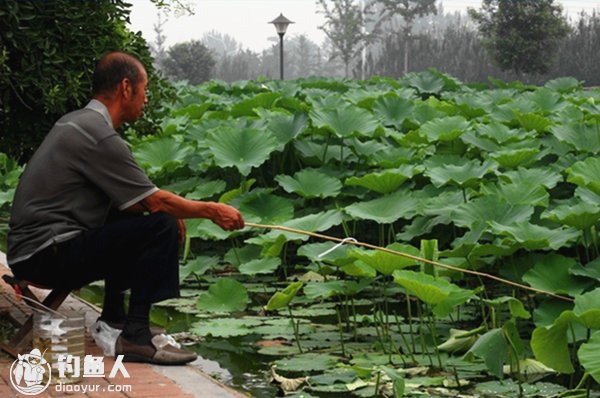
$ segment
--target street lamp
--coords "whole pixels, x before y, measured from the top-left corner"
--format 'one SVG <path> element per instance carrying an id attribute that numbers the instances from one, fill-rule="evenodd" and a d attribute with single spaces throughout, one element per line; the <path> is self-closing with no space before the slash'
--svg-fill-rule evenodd
<path id="1" fill-rule="evenodd" d="M 283 16 L 282 12 L 279 17 L 268 23 L 274 24 L 277 32 L 280 38 L 280 79 L 284 81 L 284 68 L 283 63 L 284 65 L 283 44 L 283 38 L 286 32 L 288 25 L 293 23 L 295 23 Z"/>

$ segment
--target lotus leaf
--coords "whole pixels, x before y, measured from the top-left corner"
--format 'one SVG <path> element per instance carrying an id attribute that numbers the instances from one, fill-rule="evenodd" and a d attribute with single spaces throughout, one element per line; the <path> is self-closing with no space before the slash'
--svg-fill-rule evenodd
<path id="1" fill-rule="evenodd" d="M 523 205 L 517 206 L 511 205 L 496 196 L 485 196 L 473 200 L 470 202 L 459 205 L 452 213 L 451 217 L 454 223 L 458 226 L 474 229 L 477 225 L 481 225 L 486 222 L 493 221 L 503 224 L 509 225 L 515 222 L 520 222 L 528 220 L 534 212 L 533 207 Z"/>
<path id="2" fill-rule="evenodd" d="M 230 278 L 218 279 L 216 283 L 210 286 L 208 291 L 199 295 L 197 305 L 198 309 L 211 312 L 226 312 L 243 311 L 250 300 L 244 286 L 239 282 Z"/>
<path id="3" fill-rule="evenodd" d="M 420 205 L 419 201 L 407 192 L 398 192 L 369 201 L 356 203 L 346 207 L 344 211 L 354 218 L 361 219 L 372 220 L 384 224 L 392 223 L 401 218 L 408 219 L 414 217 L 417 213 Z"/>
<path id="4" fill-rule="evenodd" d="M 296 295 L 303 286 L 303 282 L 294 282 L 289 285 L 281 292 L 276 292 L 270 299 L 267 304 L 265 308 L 270 311 L 282 308 L 287 307 L 291 301 Z"/>
<path id="5" fill-rule="evenodd" d="M 291 358 L 282 359 L 274 362 L 274 365 L 280 370 L 291 372 L 301 372 L 324 371 L 335 367 L 338 361 L 337 357 L 327 354 L 308 353 L 296 355 Z"/>
<path id="6" fill-rule="evenodd" d="M 507 236 L 511 240 L 530 250 L 545 249 L 551 249 L 556 250 L 575 240 L 579 237 L 580 232 L 574 229 L 562 228 L 552 229 L 530 223 L 527 221 L 515 222 L 509 225 L 504 225 L 494 221 L 488 223 L 492 229 L 497 234 Z"/>
<path id="7" fill-rule="evenodd" d="M 342 223 L 341 212 L 334 210 L 309 215 L 283 223 L 282 226 L 290 228 L 302 230 L 310 232 L 320 232 Z M 275 230 L 256 238 L 252 238 L 246 241 L 249 243 L 262 244 L 276 240 L 279 236 L 283 236 L 286 240 L 300 240 L 304 241 L 308 239 L 308 236 L 292 232 Z"/>
<path id="8" fill-rule="evenodd" d="M 306 285 L 304 289 L 304 293 L 308 299 L 327 298 L 342 295 L 353 295 L 359 292 L 369 285 L 371 281 L 366 279 L 364 279 L 357 283 L 352 281 L 342 280 L 337 280 L 321 282 L 311 282 Z"/>
<path id="9" fill-rule="evenodd" d="M 438 346 L 438 350 L 445 352 L 452 353 L 456 353 L 465 352 L 469 350 L 478 339 L 480 335 L 477 333 L 471 333 L 470 331 L 455 329 L 451 328 L 449 332 L 449 336 L 447 340 L 443 343 Z"/>
<path id="10" fill-rule="evenodd" d="M 468 121 L 462 117 L 458 116 L 451 117 L 446 117 L 433 120 L 427 122 L 421 126 L 421 130 L 430 142 L 443 141 L 451 141 L 463 134 L 469 127 Z"/>
<path id="11" fill-rule="evenodd" d="M 418 168 L 407 165 L 403 165 L 395 169 L 390 169 L 377 173 L 371 173 L 361 177 L 354 177 L 348 178 L 345 182 L 346 185 L 355 186 L 362 186 L 368 189 L 379 193 L 386 194 L 394 192 L 408 179 L 418 172 Z"/>
<path id="12" fill-rule="evenodd" d="M 449 164 L 444 166 L 432 167 L 427 169 L 424 174 L 429 177 L 432 183 L 436 187 L 440 187 L 448 184 L 452 184 L 461 187 L 473 187 L 478 185 L 480 180 L 488 173 L 494 170 L 494 168 L 492 164 L 488 162 L 481 163 L 476 160 L 472 160 L 460 165 L 455 165 Z"/>
<path id="13" fill-rule="evenodd" d="M 580 123 L 575 124 L 557 125 L 552 127 L 550 130 L 555 137 L 561 141 L 567 143 L 576 149 L 579 153 L 586 153 L 590 152 L 596 154 L 600 151 L 600 138 L 596 125 L 592 125 Z"/>
<path id="14" fill-rule="evenodd" d="M 523 134 L 517 130 L 511 129 L 507 126 L 501 123 L 493 121 L 489 124 L 478 125 L 476 129 L 481 135 L 490 139 L 499 144 L 503 144 L 523 139 L 527 136 L 527 134 Z"/>
<path id="15" fill-rule="evenodd" d="M 219 258 L 217 257 L 200 256 L 192 260 L 189 260 L 186 264 L 180 267 L 179 276 L 180 280 L 182 281 L 192 274 L 199 276 L 204 274 L 208 270 L 215 267 L 219 262 Z"/>
<path id="16" fill-rule="evenodd" d="M 533 113 L 525 113 L 523 114 L 518 114 L 517 119 L 520 125 L 527 131 L 535 131 L 538 133 L 543 133 L 547 131 L 549 127 L 553 125 L 553 122 L 546 118 L 537 114 Z"/>
<path id="17" fill-rule="evenodd" d="M 240 273 L 246 275 L 269 274 L 273 273 L 281 264 L 281 259 L 276 257 L 256 259 L 240 265 L 239 268 Z"/>
<path id="18" fill-rule="evenodd" d="M 471 354 L 483 359 L 491 373 L 501 379 L 503 376 L 503 367 L 508 357 L 508 344 L 505 338 L 503 329 L 497 328 L 491 330 L 479 337 L 468 352 L 467 355 Z"/>
<path id="19" fill-rule="evenodd" d="M 318 198 L 335 197 L 341 192 L 342 185 L 338 178 L 331 177 L 321 171 L 313 169 L 305 169 L 294 174 L 294 177 L 283 175 L 278 175 L 275 179 L 285 191 L 292 193 L 296 193 L 306 198 Z"/>
<path id="20" fill-rule="evenodd" d="M 303 132 L 307 125 L 307 116 L 303 114 L 288 115 L 277 113 L 273 113 L 266 116 L 266 123 L 268 128 L 275 136 L 280 145 L 280 149 L 288 143 L 296 138 L 300 134 Z"/>
<path id="21" fill-rule="evenodd" d="M 416 265 L 417 261 L 412 259 L 389 253 L 380 251 L 367 251 L 359 249 L 352 249 L 349 254 L 349 255 L 358 259 L 370 267 L 385 275 L 390 275 L 396 270 L 402 269 L 411 266 Z M 416 248 L 410 245 L 401 244 L 397 243 L 393 243 L 385 248 L 403 253 L 409 254 L 413 256 L 420 256 L 420 251 Z"/>
<path id="22" fill-rule="evenodd" d="M 600 330 L 591 335 L 590 339 L 579 348 L 578 353 L 578 357 L 582 365 L 586 371 L 588 373 L 593 377 L 596 382 L 600 383 Z"/>
<path id="23" fill-rule="evenodd" d="M 543 186 L 548 189 L 554 188 L 557 184 L 563 180 L 562 176 L 558 173 L 548 168 L 540 169 L 542 168 L 532 168 L 528 169 L 522 168 L 517 169 L 519 170 L 506 172 L 500 175 L 500 179 L 504 181 L 511 182 L 515 184 L 538 184 Z"/>
<path id="24" fill-rule="evenodd" d="M 409 73 L 401 80 L 409 86 L 413 87 L 423 94 L 438 94 L 443 90 L 445 86 L 445 82 L 441 77 L 437 76 L 429 71 L 419 73 Z"/>
<path id="25" fill-rule="evenodd" d="M 322 261 L 329 264 L 340 266 L 348 264 L 354 261 L 353 259 L 349 258 L 347 253 L 350 245 L 339 246 L 333 251 L 329 251 L 338 244 L 332 242 L 325 242 L 323 243 L 317 243 L 304 245 L 298 249 L 298 255 L 304 256 L 313 261 Z M 321 254 L 328 252 L 325 256 L 321 256 Z"/>
<path id="26" fill-rule="evenodd" d="M 134 149 L 134 154 L 142 166 L 146 168 L 151 175 L 156 174 L 163 170 L 171 171 L 183 165 L 187 157 L 193 152 L 193 147 L 184 145 L 179 142 L 175 139 L 170 137 L 160 139 L 145 143 Z"/>
<path id="27" fill-rule="evenodd" d="M 536 288 L 556 293 L 579 294 L 586 285 L 568 272 L 576 263 L 574 259 L 555 254 L 550 254 L 540 258 L 532 268 L 523 275 L 523 281 Z"/>
<path id="28" fill-rule="evenodd" d="M 392 126 L 399 130 L 402 128 L 402 124 L 405 119 L 411 116 L 413 108 L 413 101 L 407 99 L 401 98 L 396 95 L 386 95 L 377 99 L 373 105 L 373 111 L 379 118 L 382 123 L 386 126 Z"/>
<path id="29" fill-rule="evenodd" d="M 491 184 L 483 185 L 481 191 L 489 197 L 496 197 L 501 199 L 507 203 L 514 206 L 524 206 L 531 207 L 535 206 L 548 207 L 550 196 L 544 187 L 538 183 L 526 182 L 521 183 L 512 183 L 508 184 L 504 183 L 498 184 Z"/>
<path id="30" fill-rule="evenodd" d="M 200 180 L 196 186 L 198 187 L 191 192 L 185 195 L 186 198 L 194 200 L 198 200 L 208 198 L 223 192 L 226 187 L 225 181 L 219 180 L 212 181 L 208 181 Z"/>
<path id="31" fill-rule="evenodd" d="M 211 221 L 207 219 L 188 219 L 185 220 L 188 238 L 199 238 L 213 240 L 223 240 L 228 238 L 232 233 L 225 231 Z"/>
<path id="32" fill-rule="evenodd" d="M 596 224 L 596 223 L 600 218 L 600 206 L 582 202 L 572 206 L 564 205 L 560 205 L 550 211 L 547 211 L 541 216 L 560 223 L 564 225 L 576 228 L 580 230 L 585 230 Z"/>
<path id="33" fill-rule="evenodd" d="M 533 160 L 534 155 L 539 154 L 539 148 L 521 148 L 519 149 L 507 149 L 496 151 L 490 154 L 490 158 L 494 160 L 499 163 L 503 167 L 512 169 L 522 165 L 527 164 Z"/>
<path id="34" fill-rule="evenodd" d="M 580 264 L 577 264 L 569 270 L 572 275 L 587 277 L 595 280 L 600 281 L 600 258 L 598 258 L 588 263 L 584 266 Z"/>
<path id="35" fill-rule="evenodd" d="M 590 157 L 585 160 L 577 162 L 565 170 L 569 175 L 567 180 L 578 185 L 578 186 L 586 188 L 598 195 L 600 195 L 600 159 L 594 157 Z"/>
<path id="36" fill-rule="evenodd" d="M 242 199 L 239 208 L 240 212 L 244 215 L 245 219 L 249 220 L 253 217 L 258 223 L 269 224 L 276 224 L 288 221 L 293 218 L 294 213 L 294 209 L 292 201 L 268 192 L 262 191 L 254 195 L 250 195 Z"/>
<path id="37" fill-rule="evenodd" d="M 567 93 L 572 92 L 582 87 L 582 84 L 583 83 L 572 77 L 561 77 L 548 81 L 544 86 L 552 90 L 562 93 Z"/>
<path id="38" fill-rule="evenodd" d="M 340 107 L 332 108 L 315 108 L 310 112 L 310 117 L 314 126 L 321 128 L 326 128 L 339 137 L 345 138 L 357 134 L 367 137 L 371 137 L 375 129 L 380 125 L 371 113 L 363 109 L 349 105 Z"/>
<path id="39" fill-rule="evenodd" d="M 266 92 L 258 94 L 251 98 L 240 101 L 234 104 L 231 109 L 231 114 L 234 118 L 245 116 L 256 116 L 256 108 L 263 108 L 268 109 L 272 108 L 274 102 L 282 95 L 274 92 Z"/>
<path id="40" fill-rule="evenodd" d="M 261 324 L 261 321 L 244 318 L 214 318 L 216 319 L 204 320 L 194 323 L 190 329 L 190 332 L 200 336 L 224 337 L 223 338 L 248 335 L 253 333 L 253 328 Z"/>
<path id="41" fill-rule="evenodd" d="M 563 100 L 562 96 L 555 91 L 547 88 L 539 88 L 528 96 L 528 99 L 534 102 L 538 111 L 541 111 L 546 114 L 558 112 L 566 106 L 566 102 Z"/>
<path id="42" fill-rule="evenodd" d="M 232 128 L 224 128 L 214 132 L 207 138 L 207 143 L 210 147 L 215 157 L 216 164 L 221 167 L 236 167 L 242 175 L 247 176 L 253 167 L 258 167 L 267 160 L 272 152 L 277 148 L 278 144 L 274 135 L 269 131 L 263 131 L 251 128 L 236 129 Z"/>

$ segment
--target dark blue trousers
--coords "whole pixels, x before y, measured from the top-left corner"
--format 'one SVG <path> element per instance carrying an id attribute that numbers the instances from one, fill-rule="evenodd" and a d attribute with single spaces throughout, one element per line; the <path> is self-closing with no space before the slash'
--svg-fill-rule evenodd
<path id="1" fill-rule="evenodd" d="M 179 297 L 179 266 L 178 262 L 179 236 L 177 221 L 174 217 L 163 213 L 155 213 L 150 215 L 127 218 L 108 223 L 101 227 L 86 232 L 68 241 L 51 246 L 37 253 L 29 259 L 13 265 L 12 270 L 16 277 L 49 287 L 65 287 L 75 289 L 97 280 L 105 280 L 106 289 L 113 292 L 131 289 L 130 303 L 154 303 L 170 298 Z"/>

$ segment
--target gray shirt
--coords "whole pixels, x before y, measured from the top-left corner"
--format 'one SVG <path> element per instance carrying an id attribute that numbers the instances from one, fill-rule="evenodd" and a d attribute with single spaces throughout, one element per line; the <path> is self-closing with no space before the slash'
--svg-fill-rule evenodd
<path id="1" fill-rule="evenodd" d="M 92 100 L 86 107 L 63 116 L 52 128 L 26 167 L 14 196 L 8 238 L 8 263 L 13 264 L 27 259 L 37 252 L 55 243 L 64 242 L 88 230 L 102 226 L 112 206 L 122 211 L 159 190 L 137 164 L 125 142 L 113 128 L 111 118 L 105 106 L 97 100 Z"/>

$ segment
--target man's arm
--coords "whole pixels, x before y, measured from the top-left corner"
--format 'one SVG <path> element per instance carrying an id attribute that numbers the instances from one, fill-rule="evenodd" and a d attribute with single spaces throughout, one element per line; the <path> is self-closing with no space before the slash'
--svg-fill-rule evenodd
<path id="1" fill-rule="evenodd" d="M 211 220 L 225 230 L 232 230 L 244 228 L 244 221 L 242 216 L 237 209 L 225 204 L 213 202 L 208 202 L 189 200 L 165 190 L 159 190 L 127 209 L 133 211 L 146 210 L 152 213 L 159 212 L 163 212 L 171 215 L 179 219 L 194 218 L 206 218 Z"/>

